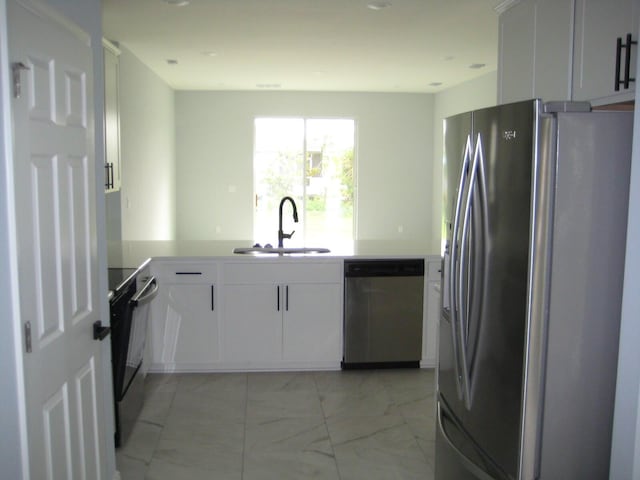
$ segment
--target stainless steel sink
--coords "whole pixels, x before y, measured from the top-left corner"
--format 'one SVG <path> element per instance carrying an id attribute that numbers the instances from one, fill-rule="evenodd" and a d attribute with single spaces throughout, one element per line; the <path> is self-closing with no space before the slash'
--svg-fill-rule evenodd
<path id="1" fill-rule="evenodd" d="M 238 254 L 309 254 L 330 253 L 330 250 L 326 248 L 314 247 L 239 247 L 234 248 L 233 253 Z"/>

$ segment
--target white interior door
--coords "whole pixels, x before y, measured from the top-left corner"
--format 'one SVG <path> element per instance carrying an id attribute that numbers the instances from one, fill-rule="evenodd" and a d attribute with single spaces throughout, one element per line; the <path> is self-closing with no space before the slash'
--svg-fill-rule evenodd
<path id="1" fill-rule="evenodd" d="M 7 0 L 9 56 L 13 66 L 20 62 L 27 68 L 20 71 L 20 88 L 14 88 L 12 105 L 14 138 L 14 171 L 19 277 L 20 316 L 23 329 L 30 325 L 32 351 L 28 352 L 25 332 L 24 363 L 30 479 L 101 479 L 105 460 L 101 344 L 93 340 L 92 327 L 99 314 L 96 233 L 92 54 L 90 37 L 67 20 L 28 0 Z"/>

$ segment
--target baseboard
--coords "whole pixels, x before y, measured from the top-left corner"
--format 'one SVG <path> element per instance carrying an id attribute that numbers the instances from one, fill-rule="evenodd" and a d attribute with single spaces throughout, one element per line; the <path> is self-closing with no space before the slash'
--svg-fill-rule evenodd
<path id="1" fill-rule="evenodd" d="M 328 361 L 322 362 L 283 362 L 237 363 L 230 362 L 222 364 L 152 364 L 149 366 L 148 373 L 217 373 L 234 372 L 289 371 L 317 371 L 340 370 L 341 366 L 339 362 Z"/>

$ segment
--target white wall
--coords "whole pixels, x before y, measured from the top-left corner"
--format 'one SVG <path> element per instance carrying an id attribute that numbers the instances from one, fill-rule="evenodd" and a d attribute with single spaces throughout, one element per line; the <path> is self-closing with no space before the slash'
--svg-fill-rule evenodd
<path id="1" fill-rule="evenodd" d="M 252 164 L 253 146 L 253 119 L 258 116 L 295 116 L 356 119 L 357 195 L 357 238 L 361 240 L 393 239 L 398 241 L 425 242 L 425 253 L 438 253 L 426 241 L 432 234 L 431 204 L 433 139 L 433 95 L 427 94 L 308 93 L 298 92 L 214 92 L 180 91 L 176 93 L 177 239 L 252 240 L 253 192 Z M 403 233 L 398 232 L 399 225 L 403 225 Z M 274 232 L 278 226 L 274 218 Z"/>
<path id="2" fill-rule="evenodd" d="M 119 94 L 120 102 L 122 187 L 120 192 L 122 240 L 170 240 L 175 238 L 175 152 L 174 91 L 129 51 L 125 47 L 121 47 L 119 70 L 120 74 Z M 117 207 L 118 194 L 110 194 L 109 208 Z M 110 225 L 117 225 L 117 219 L 110 215 Z"/>
<path id="3" fill-rule="evenodd" d="M 490 106 L 497 105 L 497 72 L 493 71 L 485 75 L 446 90 L 435 95 L 434 110 L 433 157 L 435 159 L 433 167 L 432 185 L 433 197 L 431 218 L 435 219 L 430 240 L 433 253 L 440 254 L 441 230 L 440 220 L 442 213 L 442 167 L 443 145 L 443 119 L 456 114 Z"/>

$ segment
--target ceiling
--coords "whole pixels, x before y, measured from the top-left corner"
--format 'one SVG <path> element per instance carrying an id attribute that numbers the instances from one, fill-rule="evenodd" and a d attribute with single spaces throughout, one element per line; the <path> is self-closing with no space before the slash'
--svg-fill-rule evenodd
<path id="1" fill-rule="evenodd" d="M 497 69 L 498 14 L 494 8 L 503 1 L 499 0 L 192 0 L 186 6 L 175 6 L 180 0 L 102 0 L 104 36 L 125 47 L 173 88 L 179 90 L 276 90 L 299 91 L 400 92 L 437 92 Z"/>

